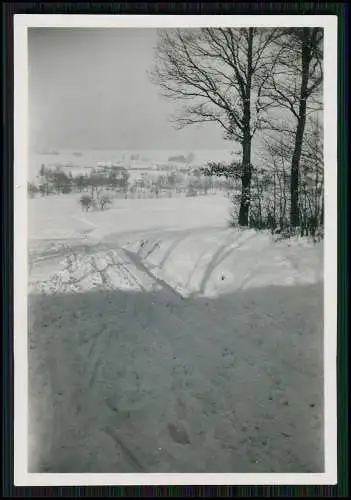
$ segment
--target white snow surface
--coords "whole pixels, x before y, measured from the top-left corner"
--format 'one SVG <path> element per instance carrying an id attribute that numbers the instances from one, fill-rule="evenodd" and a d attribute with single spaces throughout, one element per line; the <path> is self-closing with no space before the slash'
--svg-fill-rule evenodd
<path id="1" fill-rule="evenodd" d="M 303 239 L 275 242 L 269 234 L 228 228 L 229 201 L 223 196 L 202 196 L 191 198 L 116 200 L 110 210 L 82 214 L 76 194 L 29 200 L 29 467 L 32 472 L 279 472 L 323 472 L 323 245 Z"/>

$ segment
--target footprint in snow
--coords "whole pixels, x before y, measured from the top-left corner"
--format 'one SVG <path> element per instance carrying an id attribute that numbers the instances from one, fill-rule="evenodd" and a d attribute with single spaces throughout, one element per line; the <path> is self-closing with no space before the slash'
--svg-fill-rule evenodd
<path id="1" fill-rule="evenodd" d="M 184 426 L 179 423 L 175 424 L 171 423 L 169 423 L 167 427 L 170 435 L 174 442 L 185 445 L 190 443 L 190 439 L 184 427 Z"/>

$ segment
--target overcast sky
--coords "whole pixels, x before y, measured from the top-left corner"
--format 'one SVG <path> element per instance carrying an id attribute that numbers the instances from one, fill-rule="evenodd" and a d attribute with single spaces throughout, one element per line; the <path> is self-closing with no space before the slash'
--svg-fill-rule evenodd
<path id="1" fill-rule="evenodd" d="M 168 118 L 174 110 L 173 105 L 159 96 L 158 89 L 149 82 L 146 71 L 152 68 L 153 52 L 158 33 L 153 29 L 124 29 L 30 28 L 28 34 L 29 66 L 29 123 L 31 148 L 38 150 L 45 148 L 70 149 L 100 148 L 105 149 L 180 149 L 184 150 L 209 149 L 226 149 L 230 145 L 221 138 L 221 130 L 213 124 L 207 124 L 197 127 L 189 127 L 181 131 L 175 131 Z"/>

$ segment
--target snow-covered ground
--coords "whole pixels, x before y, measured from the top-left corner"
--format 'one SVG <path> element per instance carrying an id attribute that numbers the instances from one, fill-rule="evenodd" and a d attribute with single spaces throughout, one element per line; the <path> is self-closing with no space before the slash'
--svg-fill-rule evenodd
<path id="1" fill-rule="evenodd" d="M 228 229 L 228 200 L 221 196 L 135 200 L 116 200 L 110 210 L 82 214 L 76 194 L 29 200 L 29 313 L 30 337 L 29 370 L 30 439 L 29 462 L 31 471 L 78 472 L 323 472 L 323 246 L 304 240 L 273 242 L 269 234 Z"/>

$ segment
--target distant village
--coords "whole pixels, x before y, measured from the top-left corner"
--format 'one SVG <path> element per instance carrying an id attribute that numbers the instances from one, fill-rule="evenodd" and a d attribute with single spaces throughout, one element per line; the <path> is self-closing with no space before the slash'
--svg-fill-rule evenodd
<path id="1" fill-rule="evenodd" d="M 154 161 L 139 154 L 141 153 L 131 153 L 127 159 L 125 153 L 119 161 L 99 161 L 94 165 L 88 165 L 79 163 L 72 161 L 59 162 L 55 161 L 48 161 L 45 165 L 46 168 L 60 170 L 66 173 L 84 174 L 96 169 L 106 173 L 111 170 L 119 171 L 123 169 L 135 171 L 159 171 L 163 172 L 176 171 L 187 173 L 197 168 L 194 164 L 194 154 L 170 156 L 166 161 Z M 54 151 L 43 151 L 39 154 L 43 156 L 59 156 L 60 152 Z M 78 157 L 82 157 L 84 153 L 78 152 L 73 152 L 71 156 Z"/>
<path id="2" fill-rule="evenodd" d="M 195 156 L 192 152 L 187 155 L 170 155 L 166 161 L 156 161 L 145 157 L 138 153 L 131 153 L 127 158 L 125 154 L 119 161 L 99 161 L 94 165 L 86 165 L 81 157 L 78 161 L 57 162 L 58 152 L 51 151 L 41 153 L 49 160 L 38 167 L 37 175 L 28 184 L 28 193 L 30 197 L 45 196 L 52 194 L 68 194 L 74 192 L 90 192 L 92 197 L 103 191 L 114 191 L 114 195 L 121 193 L 125 198 L 132 197 L 148 197 L 171 196 L 175 194 L 185 194 L 189 196 L 194 196 L 228 188 L 228 180 L 222 179 L 213 179 L 203 175 L 201 169 L 202 165 L 195 162 Z M 83 154 L 74 151 L 71 155 L 77 158 Z M 55 157 L 54 162 L 50 157 Z"/>

